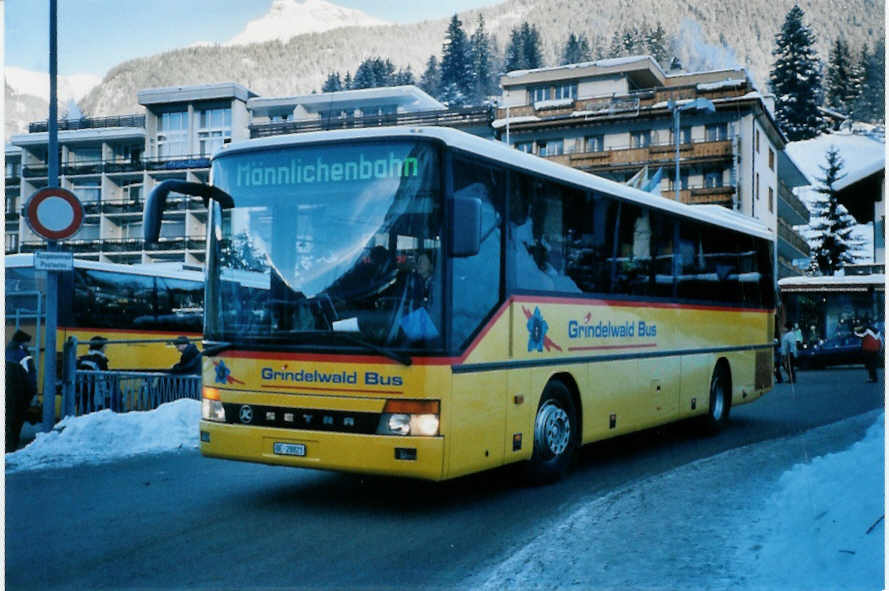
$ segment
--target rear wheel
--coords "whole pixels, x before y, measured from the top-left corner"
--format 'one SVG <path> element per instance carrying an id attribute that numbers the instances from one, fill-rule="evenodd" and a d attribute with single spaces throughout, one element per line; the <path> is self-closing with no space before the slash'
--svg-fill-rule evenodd
<path id="1" fill-rule="evenodd" d="M 728 422 L 731 408 L 731 389 L 729 381 L 728 373 L 723 365 L 718 365 L 715 369 L 711 379 L 709 399 L 709 410 L 703 421 L 705 431 L 709 434 L 715 434 L 722 430 Z"/>
<path id="2" fill-rule="evenodd" d="M 559 381 L 551 381 L 544 390 L 536 416 L 534 426 L 534 447 L 532 457 L 527 467 L 527 478 L 534 483 L 544 483 L 553 482 L 562 478 L 569 472 L 579 439 L 576 410 L 570 393 L 567 387 Z"/>

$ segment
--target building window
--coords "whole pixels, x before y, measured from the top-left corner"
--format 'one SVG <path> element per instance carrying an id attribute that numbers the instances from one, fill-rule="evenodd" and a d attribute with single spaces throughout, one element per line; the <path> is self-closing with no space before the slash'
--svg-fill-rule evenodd
<path id="1" fill-rule="evenodd" d="M 774 165 L 775 155 L 774 151 L 770 148 L 769 147 L 769 151 L 768 164 L 770 169 L 774 171 Z"/>
<path id="2" fill-rule="evenodd" d="M 13 161 L 7 160 L 5 168 L 5 174 L 6 178 L 15 178 L 20 176 L 21 163 L 17 161 Z"/>
<path id="3" fill-rule="evenodd" d="M 631 132 L 631 148 L 642 148 L 650 146 L 651 140 L 651 130 L 641 131 Z"/>
<path id="4" fill-rule="evenodd" d="M 78 181 L 80 184 L 73 186 L 72 191 L 83 203 L 96 203 L 100 201 L 100 185 L 98 181 Z"/>
<path id="5" fill-rule="evenodd" d="M 565 138 L 564 143 L 564 154 L 572 154 L 578 152 L 578 145 L 579 141 L 578 138 Z"/>
<path id="6" fill-rule="evenodd" d="M 5 252 L 18 252 L 18 241 L 19 237 L 17 232 L 6 232 L 5 237 Z"/>
<path id="7" fill-rule="evenodd" d="M 577 95 L 577 85 L 573 83 L 565 84 L 552 86 L 548 85 L 544 86 L 531 87 L 530 91 L 532 98 L 532 102 L 536 103 L 548 100 L 559 99 L 575 99 Z"/>
<path id="8" fill-rule="evenodd" d="M 719 169 L 713 169 L 705 172 L 704 178 L 705 188 L 717 188 L 723 186 L 723 171 Z"/>
<path id="9" fill-rule="evenodd" d="M 692 144 L 692 129 L 690 125 L 686 127 L 681 127 L 679 137 L 680 144 Z M 674 145 L 676 141 L 675 134 L 671 129 L 670 136 L 670 143 Z"/>
<path id="10" fill-rule="evenodd" d="M 760 131 L 757 129 L 755 132 L 755 150 L 757 154 L 760 152 Z"/>
<path id="11" fill-rule="evenodd" d="M 595 136 L 589 136 L 585 138 L 586 152 L 600 152 L 604 151 L 604 135 L 597 135 Z"/>
<path id="12" fill-rule="evenodd" d="M 188 127 L 188 118 L 187 111 L 163 112 L 158 119 L 157 148 L 158 158 L 166 158 L 187 155 L 188 137 L 187 139 Z"/>
<path id="13" fill-rule="evenodd" d="M 755 185 L 754 189 L 755 193 L 755 199 L 758 200 L 760 199 L 760 177 L 759 173 L 756 173 L 755 178 Z"/>
<path id="14" fill-rule="evenodd" d="M 113 145 L 112 156 L 114 162 L 137 162 L 141 160 L 141 157 L 144 147 L 139 145 Z"/>
<path id="15" fill-rule="evenodd" d="M 533 142 L 518 142 L 514 144 L 514 148 L 522 152 L 529 153 L 533 153 Z"/>
<path id="16" fill-rule="evenodd" d="M 768 209 L 770 213 L 774 213 L 774 192 L 772 187 L 769 187 L 768 192 Z"/>
<path id="17" fill-rule="evenodd" d="M 728 128 L 727 123 L 719 123 L 717 124 L 710 124 L 706 126 L 706 135 L 707 141 L 722 141 L 728 139 Z"/>
<path id="18" fill-rule="evenodd" d="M 680 190 L 689 190 L 689 174 L 688 170 L 680 170 L 680 184 L 679 186 Z M 675 174 L 671 172 L 671 191 L 676 192 Z"/>
<path id="19" fill-rule="evenodd" d="M 548 156 L 559 155 L 563 153 L 563 140 L 547 140 L 545 141 L 538 141 L 538 155 L 543 156 Z"/>
<path id="20" fill-rule="evenodd" d="M 101 147 L 97 146 L 93 147 L 79 147 L 75 149 L 69 149 L 68 154 L 68 161 L 70 164 L 83 163 L 94 163 L 102 160 L 101 151 Z"/>
<path id="21" fill-rule="evenodd" d="M 231 108 L 214 108 L 212 109 L 205 109 L 200 111 L 200 126 L 198 130 L 199 152 L 201 156 L 210 156 L 224 144 L 226 139 L 231 139 Z"/>

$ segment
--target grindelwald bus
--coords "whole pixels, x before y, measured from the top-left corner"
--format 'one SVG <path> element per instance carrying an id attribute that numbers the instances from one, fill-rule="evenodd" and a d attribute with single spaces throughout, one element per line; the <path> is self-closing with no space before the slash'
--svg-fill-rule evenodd
<path id="1" fill-rule="evenodd" d="M 715 431 L 725 423 L 733 406 L 755 400 L 771 387 L 775 297 L 772 239 L 764 228 L 723 208 L 676 203 L 520 152 L 498 143 L 446 128 L 376 128 L 255 139 L 223 148 L 212 161 L 212 186 L 171 181 L 157 187 L 146 206 L 146 240 L 156 239 L 163 203 L 170 190 L 205 196 L 210 204 L 205 313 L 201 452 L 206 456 L 273 464 L 442 480 L 514 462 L 524 462 L 531 477 L 544 482 L 563 476 L 580 445 L 693 416 Z"/>

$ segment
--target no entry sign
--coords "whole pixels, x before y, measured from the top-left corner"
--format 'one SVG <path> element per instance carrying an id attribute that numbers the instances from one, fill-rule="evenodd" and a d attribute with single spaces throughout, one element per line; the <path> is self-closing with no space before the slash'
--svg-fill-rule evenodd
<path id="1" fill-rule="evenodd" d="M 35 192 L 29 199 L 23 212 L 29 225 L 34 232 L 48 240 L 60 240 L 70 237 L 80 229 L 84 214 L 82 205 L 77 197 L 72 193 L 64 189 L 48 187 Z"/>

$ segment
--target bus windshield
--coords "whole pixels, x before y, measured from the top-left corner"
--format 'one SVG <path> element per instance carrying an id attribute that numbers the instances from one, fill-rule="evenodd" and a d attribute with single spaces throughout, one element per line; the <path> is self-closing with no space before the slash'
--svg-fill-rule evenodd
<path id="1" fill-rule="evenodd" d="M 234 197 L 234 208 L 223 210 L 216 205 L 210 220 L 205 338 L 245 345 L 309 345 L 326 347 L 353 346 L 357 343 L 416 351 L 441 349 L 442 308 L 441 199 L 438 147 L 427 142 L 398 141 L 383 143 L 365 142 L 278 148 L 219 156 L 213 163 L 214 184 Z"/>

